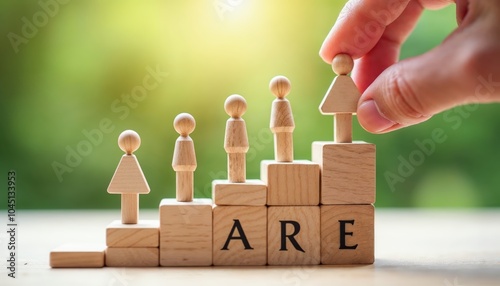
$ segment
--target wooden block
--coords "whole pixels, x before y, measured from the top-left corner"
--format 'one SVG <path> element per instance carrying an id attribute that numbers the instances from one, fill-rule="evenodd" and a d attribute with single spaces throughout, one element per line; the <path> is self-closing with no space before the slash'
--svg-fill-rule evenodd
<path id="1" fill-rule="evenodd" d="M 212 191 L 213 189 L 212 197 L 215 205 L 229 205 L 262 206 L 266 205 L 267 197 L 267 186 L 262 180 L 248 180 L 244 183 L 232 183 L 227 180 L 214 180 L 212 184 Z"/>
<path id="2" fill-rule="evenodd" d="M 207 266 L 212 265 L 212 199 L 195 199 L 191 202 L 177 202 L 176 199 L 163 199 L 160 204 L 160 266 Z"/>
<path id="3" fill-rule="evenodd" d="M 317 206 L 293 206 L 291 207 L 273 206 L 268 208 L 268 265 L 315 265 L 320 263 L 320 208 Z"/>
<path id="4" fill-rule="evenodd" d="M 185 202 L 189 202 L 193 200 L 194 184 L 193 174 L 196 169 L 197 165 L 194 143 L 189 135 L 194 131 L 196 124 L 194 117 L 187 113 L 181 113 L 174 118 L 174 128 L 180 135 L 176 141 L 172 162 L 172 166 L 176 174 L 176 197 L 177 201 Z"/>
<path id="5" fill-rule="evenodd" d="M 137 248 L 120 248 L 108 247 L 105 254 L 106 266 L 113 267 L 155 267 L 159 265 L 159 249 L 155 247 Z"/>
<path id="6" fill-rule="evenodd" d="M 55 249 L 50 252 L 50 266 L 53 268 L 99 268 L 104 266 L 104 262 L 105 252 L 106 247 L 102 245 L 74 244 L 65 244 Z"/>
<path id="7" fill-rule="evenodd" d="M 320 183 L 320 169 L 318 164 L 310 161 L 302 160 L 297 160 L 290 163 L 266 160 L 261 162 L 261 180 L 265 182 L 268 186 L 267 193 L 267 205 L 319 205 Z"/>
<path id="8" fill-rule="evenodd" d="M 159 247 L 159 220 L 141 220 L 136 224 L 123 224 L 118 219 L 109 224 L 106 230 L 106 245 L 109 247 Z"/>
<path id="9" fill-rule="evenodd" d="M 313 161 L 319 164 L 321 168 L 321 204 L 371 204 L 375 202 L 375 171 L 376 167 L 375 163 L 376 149 L 374 144 L 358 141 L 351 143 L 317 142 L 313 142 L 312 149 L 312 155 Z"/>
<path id="10" fill-rule="evenodd" d="M 213 213 L 213 261 L 214 265 L 266 265 L 267 257 L 267 251 L 266 247 L 267 241 L 267 207 L 263 206 L 214 206 Z"/>
<path id="11" fill-rule="evenodd" d="M 348 264 L 372 264 L 374 261 L 374 209 L 373 205 L 321 205 L 321 264 L 333 264 L 337 265 Z"/>

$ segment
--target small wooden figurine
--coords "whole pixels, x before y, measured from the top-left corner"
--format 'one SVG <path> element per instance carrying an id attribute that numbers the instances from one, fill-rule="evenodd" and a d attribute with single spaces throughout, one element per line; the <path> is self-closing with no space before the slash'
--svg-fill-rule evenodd
<path id="1" fill-rule="evenodd" d="M 270 126 L 271 131 L 274 135 L 275 160 L 278 162 L 293 162 L 293 132 L 295 128 L 294 120 L 290 102 L 285 98 L 290 91 L 291 87 L 290 81 L 285 76 L 275 76 L 270 82 L 269 88 L 273 94 L 277 97 L 272 104 Z"/>
<path id="2" fill-rule="evenodd" d="M 352 143 L 352 115 L 356 114 L 358 101 L 360 97 L 360 93 L 353 81 L 348 75 L 353 70 L 353 60 L 348 54 L 337 54 L 332 61 L 332 70 L 338 75 L 333 81 L 320 106 L 320 112 L 325 115 L 334 114 L 334 127 L 335 143 Z"/>
<path id="3" fill-rule="evenodd" d="M 246 180 L 246 154 L 249 150 L 249 146 L 245 121 L 240 117 L 246 112 L 247 104 L 245 99 L 241 96 L 236 94 L 228 97 L 225 102 L 224 107 L 227 114 L 232 117 L 227 120 L 224 147 L 228 155 L 228 180 L 232 183 L 244 183 Z"/>
<path id="4" fill-rule="evenodd" d="M 135 131 L 127 130 L 121 133 L 118 139 L 118 145 L 126 154 L 123 155 L 109 185 L 107 191 L 111 194 L 121 194 L 121 208 L 122 224 L 134 224 L 138 223 L 139 194 L 148 194 L 150 189 L 135 155 L 132 154 L 140 147 L 141 140 L 139 136 Z"/>

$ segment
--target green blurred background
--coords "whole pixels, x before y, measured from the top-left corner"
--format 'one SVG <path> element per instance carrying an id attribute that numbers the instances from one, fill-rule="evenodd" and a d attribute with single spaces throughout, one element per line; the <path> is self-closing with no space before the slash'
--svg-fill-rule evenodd
<path id="1" fill-rule="evenodd" d="M 198 168 L 195 175 L 196 197 L 210 197 L 212 179 L 226 177 L 226 155 L 222 145 L 227 117 L 222 104 L 228 95 L 238 93 L 247 99 L 248 109 L 245 115 L 251 146 L 247 162 L 247 178 L 258 178 L 260 160 L 273 158 L 273 144 L 268 126 L 272 96 L 268 89 L 269 79 L 281 73 L 292 81 L 291 101 L 295 118 L 295 158 L 310 159 L 312 141 L 332 140 L 332 118 L 318 113 L 318 106 L 334 75 L 330 67 L 319 58 L 318 50 L 343 5 L 343 1 L 256 0 L 124 1 L 94 1 L 88 0 L 49 5 L 50 14 L 36 1 L 0 1 L 1 30 L 0 53 L 1 178 L 6 182 L 8 169 L 17 171 L 18 208 L 55 209 L 99 208 L 119 208 L 119 196 L 107 194 L 106 189 L 122 153 L 117 144 L 117 136 L 125 129 L 135 129 L 142 137 L 142 146 L 136 153 L 152 190 L 150 194 L 141 196 L 141 208 L 156 208 L 161 198 L 175 195 L 175 174 L 171 168 L 172 152 L 177 135 L 172 126 L 173 119 L 179 112 L 189 112 L 197 119 L 197 127 L 192 136 L 196 145 Z M 354 138 L 377 144 L 377 207 L 485 207 L 500 206 L 499 152 L 500 128 L 496 106 L 483 105 L 458 108 L 437 116 L 423 124 L 385 135 L 368 134 L 355 122 Z M 443 10 L 425 12 L 415 31 L 403 47 L 402 58 L 420 54 L 439 44 L 456 26 L 454 5 Z M 157 82 L 151 77 L 145 94 L 143 80 L 151 70 L 162 71 Z M 100 136 L 95 135 L 103 121 L 113 125 L 113 130 Z M 80 161 L 67 162 L 68 151 L 84 151 Z M 434 133 L 439 133 L 443 142 L 430 144 Z M 7 195 L 0 195 L 1 208 L 5 208 Z M 87 131 L 96 136 L 91 141 L 86 137 Z M 51 0 L 41 0 L 41 3 L 59 3 Z M 56 174 L 54 164 L 64 173 Z M 424 144 L 428 150 L 420 148 L 418 142 Z"/>

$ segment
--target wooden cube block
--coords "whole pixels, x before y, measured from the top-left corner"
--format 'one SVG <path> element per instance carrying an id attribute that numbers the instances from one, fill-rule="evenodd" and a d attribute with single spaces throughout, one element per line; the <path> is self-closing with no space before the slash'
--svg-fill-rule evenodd
<path id="1" fill-rule="evenodd" d="M 154 267 L 159 265 L 159 249 L 155 247 L 142 248 L 121 248 L 107 247 L 105 257 L 105 261 L 106 266 L 113 267 Z"/>
<path id="2" fill-rule="evenodd" d="M 267 195 L 267 205 L 271 206 L 278 205 L 319 205 L 320 183 L 320 169 L 318 164 L 310 161 L 302 160 L 293 161 L 292 163 L 280 162 L 269 160 L 261 161 L 261 180 L 265 182 L 268 186 Z"/>
<path id="3" fill-rule="evenodd" d="M 313 161 L 319 164 L 321 168 L 321 204 L 371 204 L 375 202 L 375 171 L 376 167 L 375 162 L 375 145 L 369 143 L 357 141 L 352 143 L 313 142 L 312 149 L 312 155 Z"/>
<path id="4" fill-rule="evenodd" d="M 50 252 L 50 266 L 53 268 L 99 268 L 104 266 L 104 262 L 105 252 L 106 246 L 102 245 L 73 244 L 65 244 L 55 249 Z"/>
<path id="5" fill-rule="evenodd" d="M 296 206 L 288 207 L 274 206 L 268 208 L 268 265 L 315 265 L 320 263 L 320 208 L 317 206 Z"/>
<path id="6" fill-rule="evenodd" d="M 106 245 L 109 247 L 159 247 L 159 220 L 141 220 L 136 224 L 122 224 L 120 220 L 115 220 L 106 228 Z"/>
<path id="7" fill-rule="evenodd" d="M 160 204 L 160 266 L 207 266 L 212 265 L 212 199 L 196 199 L 191 202 L 178 202 L 174 199 L 163 199 Z"/>
<path id="8" fill-rule="evenodd" d="M 372 264 L 374 261 L 374 209 L 373 205 L 321 205 L 321 260 L 322 264 Z"/>
<path id="9" fill-rule="evenodd" d="M 267 257 L 267 251 L 266 247 L 267 241 L 267 207 L 263 206 L 214 206 L 213 213 L 213 233 L 214 237 L 213 244 L 213 261 L 214 265 L 266 265 Z"/>
<path id="10" fill-rule="evenodd" d="M 213 192 L 212 197 L 215 205 L 236 205 L 243 206 L 241 205 L 254 206 L 265 206 L 267 199 L 267 186 L 262 180 L 248 180 L 244 183 L 231 183 L 226 180 L 213 180 L 212 187 Z"/>

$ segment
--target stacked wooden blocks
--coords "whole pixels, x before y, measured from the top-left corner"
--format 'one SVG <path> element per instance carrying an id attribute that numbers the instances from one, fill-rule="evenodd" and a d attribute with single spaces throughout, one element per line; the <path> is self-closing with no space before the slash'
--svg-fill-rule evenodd
<path id="1" fill-rule="evenodd" d="M 176 199 L 163 199 L 160 204 L 160 266 L 207 266 L 212 265 L 212 199 L 193 199 L 194 172 L 197 166 L 194 144 L 189 135 L 195 129 L 195 120 L 190 114 L 182 113 L 177 116 L 174 121 L 174 128 L 180 135 L 176 142 L 172 165 L 176 173 Z"/>
<path id="2" fill-rule="evenodd" d="M 132 153 L 138 149 L 140 145 L 140 138 L 138 134 L 133 131 L 129 130 L 124 132 L 119 136 L 118 143 L 121 149 L 127 153 L 122 157 L 108 188 L 108 193 L 114 193 L 121 194 L 122 206 L 122 221 L 114 221 L 106 228 L 106 243 L 107 247 L 105 255 L 105 266 L 126 267 L 139 267 L 158 266 L 159 240 L 158 225 L 158 221 L 142 220 L 138 220 L 139 206 L 139 194 L 146 194 L 151 191 L 136 158 Z"/>
<path id="3" fill-rule="evenodd" d="M 356 113 L 358 100 L 360 96 L 359 92 L 351 78 L 347 76 L 353 68 L 353 62 L 351 57 L 342 53 L 335 57 L 332 63 L 333 71 L 338 75 L 334 80 L 320 106 L 321 114 L 334 114 L 335 142 L 313 142 L 312 155 L 313 161 L 319 164 L 321 169 L 321 264 L 366 264 L 374 262 L 374 217 L 375 187 L 375 145 L 360 141 L 352 142 L 352 114 Z"/>
<path id="4" fill-rule="evenodd" d="M 266 265 L 267 257 L 267 237 L 266 233 L 267 227 L 267 211 L 266 204 L 267 186 L 261 180 L 246 180 L 246 156 L 249 146 L 245 122 L 241 116 L 246 112 L 247 105 L 245 99 L 238 95 L 229 96 L 224 105 L 226 112 L 230 117 L 227 121 L 224 144 L 228 160 L 228 180 L 217 180 L 213 182 L 213 197 L 214 201 L 213 214 L 213 265 Z"/>
<path id="5" fill-rule="evenodd" d="M 286 77 L 278 76 L 271 80 L 270 89 L 276 98 L 272 104 L 270 128 L 274 135 L 275 160 L 261 161 L 261 179 L 246 179 L 246 154 L 249 148 L 246 124 L 242 117 L 248 108 L 245 99 L 237 94 L 228 97 L 224 106 L 226 113 L 231 117 L 227 120 L 224 144 L 228 163 L 228 180 L 213 180 L 212 199 L 193 199 L 194 172 L 197 166 L 194 143 L 190 136 L 195 128 L 195 120 L 190 114 L 182 113 L 174 119 L 174 128 L 179 134 L 174 151 L 172 166 L 176 174 L 176 199 L 162 199 L 159 208 L 159 220 L 147 221 L 138 219 L 138 195 L 149 193 L 149 187 L 133 152 L 141 145 L 139 135 L 129 129 L 119 136 L 119 146 L 126 153 L 122 158 L 108 188 L 109 193 L 122 194 L 122 220 L 112 222 L 106 229 L 106 248 L 65 247 L 51 251 L 51 267 L 154 266 L 268 265 L 368 264 L 374 263 L 375 145 L 352 141 L 352 116 L 356 111 L 359 92 L 349 76 L 354 61 L 347 55 L 337 55 L 331 65 L 337 74 L 320 107 L 322 114 L 334 114 L 335 138 L 334 142 L 312 142 L 312 161 L 293 159 L 293 133 L 295 125 L 290 102 L 286 98 L 292 86 Z"/>
<path id="6" fill-rule="evenodd" d="M 320 264 L 320 211 L 319 207 L 320 183 L 320 172 L 318 164 L 304 160 L 294 160 L 293 149 L 293 132 L 295 125 L 290 102 L 285 98 L 289 93 L 291 85 L 287 78 L 279 75 L 271 80 L 270 90 L 277 97 L 273 102 L 271 112 L 270 128 L 274 135 L 275 160 L 261 161 L 261 178 L 268 186 L 268 265 L 297 265 Z"/>

